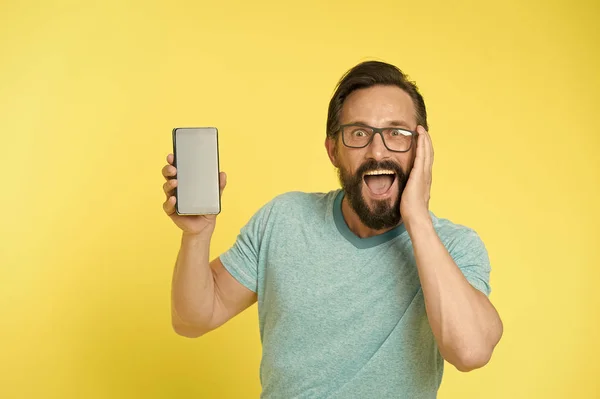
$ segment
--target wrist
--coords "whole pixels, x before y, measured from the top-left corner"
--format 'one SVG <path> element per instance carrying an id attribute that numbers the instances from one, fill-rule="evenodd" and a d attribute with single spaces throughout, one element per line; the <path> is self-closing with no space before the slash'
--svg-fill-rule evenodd
<path id="1" fill-rule="evenodd" d="M 406 217 L 403 217 L 403 222 L 410 235 L 413 231 L 427 230 L 433 229 L 433 222 L 428 210 L 426 209 L 419 212 L 412 213 L 412 214 Z"/>
<path id="2" fill-rule="evenodd" d="M 212 231 L 208 232 L 187 232 L 183 231 L 182 236 L 182 241 L 188 243 L 195 244 L 210 243 L 210 242 L 212 235 Z"/>

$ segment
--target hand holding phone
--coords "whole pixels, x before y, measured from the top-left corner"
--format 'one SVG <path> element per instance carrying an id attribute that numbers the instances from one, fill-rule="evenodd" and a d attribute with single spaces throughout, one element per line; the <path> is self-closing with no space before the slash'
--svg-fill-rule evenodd
<path id="1" fill-rule="evenodd" d="M 200 233 L 208 230 L 212 234 L 216 217 L 221 209 L 220 198 L 226 183 L 226 174 L 219 171 L 217 128 L 175 128 L 173 132 L 173 146 L 174 152 L 167 157 L 168 164 L 162 170 L 164 178 L 168 181 L 162 186 L 167 198 L 162 208 L 185 233 Z"/>

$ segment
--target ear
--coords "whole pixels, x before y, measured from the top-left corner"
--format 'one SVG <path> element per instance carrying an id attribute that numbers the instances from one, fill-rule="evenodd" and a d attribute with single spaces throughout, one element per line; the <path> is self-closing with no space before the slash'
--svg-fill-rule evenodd
<path id="1" fill-rule="evenodd" d="M 339 164 L 337 158 L 337 142 L 336 138 L 327 137 L 325 140 L 325 145 L 329 158 L 333 165 L 337 168 L 339 168 Z"/>

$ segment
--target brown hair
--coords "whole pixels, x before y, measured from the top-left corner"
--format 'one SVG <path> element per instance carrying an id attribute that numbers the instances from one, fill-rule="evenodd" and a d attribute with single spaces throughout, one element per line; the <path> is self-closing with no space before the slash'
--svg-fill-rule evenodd
<path id="1" fill-rule="evenodd" d="M 345 73 L 345 74 L 338 83 L 336 90 L 329 103 L 327 123 L 327 136 L 333 138 L 339 130 L 339 118 L 345 100 L 353 91 L 378 85 L 389 85 L 396 86 L 403 90 L 412 98 L 416 114 L 417 123 L 428 130 L 426 107 L 422 96 L 419 92 L 415 83 L 409 80 L 407 76 L 398 68 L 390 64 L 378 61 L 367 61 L 357 65 Z"/>

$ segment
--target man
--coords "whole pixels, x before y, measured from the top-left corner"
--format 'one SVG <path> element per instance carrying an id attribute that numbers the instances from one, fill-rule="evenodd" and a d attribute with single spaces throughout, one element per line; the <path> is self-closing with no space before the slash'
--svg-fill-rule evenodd
<path id="1" fill-rule="evenodd" d="M 502 321 L 488 298 L 490 265 L 484 244 L 473 230 L 437 217 L 428 209 L 432 176 L 433 150 L 427 126 L 425 103 L 417 88 L 399 69 L 386 63 L 370 61 L 355 66 L 341 79 L 329 106 L 325 145 L 329 158 L 338 171 L 342 189 L 324 193 L 289 193 L 280 195 L 261 208 L 242 229 L 233 248 L 209 263 L 209 244 L 215 225 L 215 216 L 179 216 L 174 212 L 176 177 L 172 154 L 163 170 L 167 198 L 163 209 L 184 232 L 173 278 L 172 313 L 175 332 L 188 337 L 197 337 L 214 329 L 258 301 L 260 333 L 263 349 L 260 374 L 264 398 L 435 398 L 441 381 L 444 359 L 463 372 L 485 366 L 502 334 Z M 226 186 L 226 175 L 221 173 L 221 190 Z"/>

